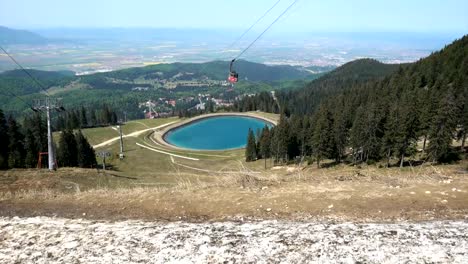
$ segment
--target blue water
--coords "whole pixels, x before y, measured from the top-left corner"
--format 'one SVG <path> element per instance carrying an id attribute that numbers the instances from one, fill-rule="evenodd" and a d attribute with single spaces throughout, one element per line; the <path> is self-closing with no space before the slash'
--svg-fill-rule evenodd
<path id="1" fill-rule="evenodd" d="M 247 141 L 248 131 L 250 127 L 256 133 L 257 129 L 261 130 L 265 125 L 272 126 L 270 123 L 259 119 L 240 116 L 217 116 L 198 120 L 170 131 L 165 136 L 165 140 L 169 143 L 176 146 L 184 148 L 202 150 L 221 150 L 239 148 L 245 147 Z"/>

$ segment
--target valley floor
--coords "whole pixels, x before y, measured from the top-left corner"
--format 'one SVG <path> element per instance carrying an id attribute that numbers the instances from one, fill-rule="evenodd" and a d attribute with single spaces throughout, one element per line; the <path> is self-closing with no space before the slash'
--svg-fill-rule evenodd
<path id="1" fill-rule="evenodd" d="M 465 263 L 468 258 L 468 223 L 464 221 L 443 221 L 415 223 L 411 222 L 370 224 L 319 222 L 269 221 L 249 221 L 202 223 L 172 222 L 152 222 L 130 221 L 109 222 L 40 217 L 32 218 L 0 218 L 0 263 L 7 263 L 408 263 Z"/>

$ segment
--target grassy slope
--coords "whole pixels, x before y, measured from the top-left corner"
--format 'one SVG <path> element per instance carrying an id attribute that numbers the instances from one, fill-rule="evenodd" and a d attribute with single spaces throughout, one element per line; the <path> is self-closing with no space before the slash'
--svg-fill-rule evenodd
<path id="1" fill-rule="evenodd" d="M 56 173 L 45 170 L 9 170 L 0 172 L 0 216 L 21 216 L 52 215 L 62 217 L 102 219 L 140 219 L 189 220 L 193 221 L 209 219 L 214 220 L 237 219 L 241 217 L 265 219 L 306 219 L 310 217 L 327 218 L 346 221 L 376 221 L 401 219 L 420 220 L 443 219 L 463 219 L 468 211 L 466 202 L 468 186 L 466 161 L 454 165 L 444 166 L 428 166 L 380 169 L 375 166 L 356 167 L 344 165 L 321 169 L 311 166 L 306 167 L 288 166 L 263 169 L 264 161 L 245 163 L 243 150 L 207 152 L 174 151 L 153 143 L 146 132 L 137 137 L 125 138 L 125 160 L 120 160 L 114 156 L 108 162 L 114 166 L 114 170 L 103 173 L 96 170 L 68 168 L 60 168 Z M 118 133 L 108 127 L 85 130 L 91 142 L 110 138 Z M 149 126 L 170 122 L 172 119 L 129 121 L 124 131 L 133 132 Z M 136 146 L 137 142 L 182 155 L 199 158 L 199 161 L 190 161 L 155 152 Z M 101 148 L 116 154 L 119 150 L 118 140 L 111 145 Z M 271 114 L 257 113 L 272 118 Z"/>
<path id="2" fill-rule="evenodd" d="M 183 151 L 170 149 L 164 146 L 157 145 L 150 139 L 151 130 L 136 137 L 130 137 L 124 138 L 125 159 L 119 160 L 117 156 L 119 152 L 119 142 L 115 140 L 112 144 L 96 149 L 99 151 L 105 150 L 114 154 L 106 160 L 109 165 L 113 166 L 114 174 L 121 176 L 135 178 L 131 180 L 118 183 L 131 187 L 136 186 L 171 185 L 182 182 L 189 184 L 201 181 L 204 182 L 209 182 L 213 180 L 213 174 L 227 175 L 236 172 L 248 170 L 262 170 L 263 166 L 263 161 L 248 163 L 244 163 L 244 150 L 216 151 Z M 161 119 L 149 119 L 132 121 L 127 123 L 123 127 L 123 131 L 124 135 L 141 130 L 151 128 L 177 120 L 177 118 L 163 118 Z M 83 133 L 88 139 L 91 144 L 94 145 L 118 136 L 118 131 L 109 127 L 84 129 Z M 199 159 L 199 161 L 193 161 L 175 157 L 172 158 L 168 155 L 159 153 L 137 146 L 136 142 L 145 145 L 175 154 Z M 278 115 L 266 113 L 255 113 L 271 119 L 277 119 Z M 100 157 L 97 162 L 101 162 Z"/>

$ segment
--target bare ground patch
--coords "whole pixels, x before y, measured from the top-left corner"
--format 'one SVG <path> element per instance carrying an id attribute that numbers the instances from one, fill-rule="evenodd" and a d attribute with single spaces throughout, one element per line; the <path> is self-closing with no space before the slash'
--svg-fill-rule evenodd
<path id="1" fill-rule="evenodd" d="M 468 175 L 463 164 L 436 167 L 428 166 L 400 169 L 381 169 L 374 167 L 358 168 L 346 166 L 318 170 L 312 168 L 286 167 L 259 173 L 247 170 L 231 173 L 215 175 L 191 175 L 184 173 L 177 173 L 172 176 L 176 178 L 176 184 L 167 187 L 155 184 L 142 186 L 130 184 L 136 180 L 115 175 L 98 173 L 94 170 L 64 169 L 53 175 L 47 171 L 25 170 L 4 171 L 0 175 L 0 216 L 55 216 L 76 218 L 105 219 L 186 220 L 191 221 L 249 219 L 306 219 L 310 218 L 361 221 L 459 219 L 465 219 L 468 214 Z"/>

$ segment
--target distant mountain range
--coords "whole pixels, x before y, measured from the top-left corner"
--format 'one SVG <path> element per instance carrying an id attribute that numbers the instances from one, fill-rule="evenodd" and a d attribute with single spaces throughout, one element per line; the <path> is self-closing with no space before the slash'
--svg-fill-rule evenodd
<path id="1" fill-rule="evenodd" d="M 48 39 L 38 34 L 34 33 L 30 31 L 24 30 L 13 29 L 2 26 L 0 26 L 0 45 L 13 45 L 20 44 L 37 45 L 49 43 Z"/>

